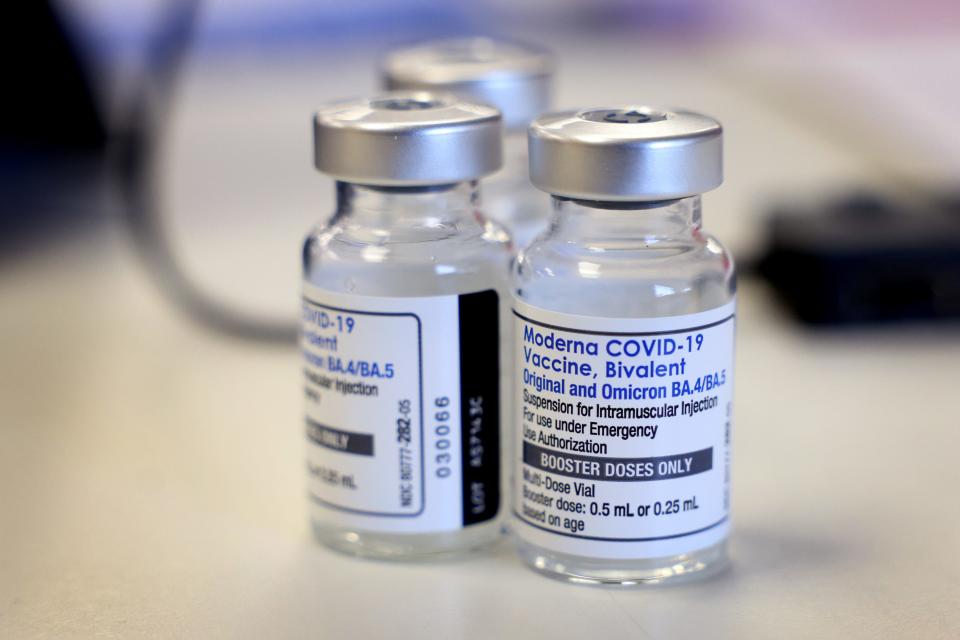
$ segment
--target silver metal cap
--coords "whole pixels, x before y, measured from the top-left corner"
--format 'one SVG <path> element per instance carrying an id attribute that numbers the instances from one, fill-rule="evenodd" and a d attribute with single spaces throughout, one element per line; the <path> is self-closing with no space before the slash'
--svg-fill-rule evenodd
<path id="1" fill-rule="evenodd" d="M 677 199 L 709 191 L 722 184 L 722 127 L 715 119 L 695 113 L 629 105 L 618 107 L 546 114 L 536 119 L 528 130 L 530 177 L 535 187 L 552 194 L 577 199 L 601 201 L 651 201 Z"/>
<path id="2" fill-rule="evenodd" d="M 475 179 L 496 172 L 502 166 L 501 119 L 499 112 L 491 106 L 467 103 L 452 95 L 413 91 L 388 93 L 377 97 L 333 104 L 319 109 L 314 118 L 315 165 L 317 169 L 342 181 L 383 186 L 423 186 L 445 184 Z"/>
<path id="3" fill-rule="evenodd" d="M 505 127 L 509 129 L 526 128 L 537 115 L 549 108 L 553 67 L 552 57 L 546 52 L 530 46 L 476 37 L 445 39 L 397 50 L 387 55 L 382 63 L 383 83 L 389 89 L 418 89 L 447 91 L 468 99 L 495 106 L 502 112 Z"/>

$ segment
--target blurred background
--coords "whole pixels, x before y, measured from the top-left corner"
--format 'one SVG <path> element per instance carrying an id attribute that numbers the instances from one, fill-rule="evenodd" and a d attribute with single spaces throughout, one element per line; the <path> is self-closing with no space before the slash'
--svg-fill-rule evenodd
<path id="1" fill-rule="evenodd" d="M 5 267 L 59 244 L 77 245 L 79 231 L 88 239 L 130 226 L 151 271 L 195 307 L 194 294 L 239 312 L 279 320 L 294 313 L 298 278 L 298 243 L 305 229 L 332 211 L 332 184 L 312 170 L 309 117 L 318 103 L 379 91 L 378 60 L 391 48 L 439 36 L 490 35 L 545 45 L 557 56 L 556 108 L 628 102 L 685 106 L 714 115 L 727 127 L 727 187 L 706 197 L 707 227 L 728 243 L 747 268 L 770 247 L 770 209 L 799 208 L 815 213 L 851 199 L 858 209 L 884 207 L 890 197 L 913 210 L 939 204 L 953 212 L 950 231 L 956 235 L 960 141 L 957 123 L 960 12 L 955 3 L 923 0 L 908 5 L 852 1 L 814 3 L 675 0 L 450 3 L 421 0 L 354 2 L 348 9 L 330 2 L 64 0 L 33 3 L 10 23 L 5 60 L 8 93 L 1 143 L 4 202 L 2 244 Z M 872 231 L 861 216 L 854 224 L 842 219 L 819 240 L 826 241 L 853 226 L 857 235 L 888 233 L 882 217 Z M 911 239 L 930 222 L 897 227 Z M 161 257 L 149 247 L 159 241 L 169 245 Z M 177 275 L 163 274 L 167 262 L 176 262 Z"/>
<path id="2" fill-rule="evenodd" d="M 381 580 L 374 565 L 355 566 L 306 546 L 300 419 L 300 375 L 291 331 L 298 306 L 301 237 L 333 211 L 333 183 L 312 169 L 311 113 L 322 102 L 376 92 L 380 56 L 397 46 L 445 36 L 486 35 L 539 44 L 556 54 L 556 108 L 633 103 L 682 106 L 717 117 L 725 126 L 726 183 L 704 198 L 704 226 L 732 249 L 741 267 L 738 349 L 736 510 L 740 551 L 779 570 L 742 569 L 754 585 L 769 584 L 768 599 L 785 592 L 784 574 L 811 581 L 772 617 L 723 617 L 724 599 L 701 605 L 720 631 L 825 630 L 799 611 L 831 600 L 845 603 L 828 628 L 835 633 L 889 632 L 909 618 L 927 638 L 958 631 L 960 508 L 935 490 L 958 481 L 951 452 L 960 442 L 954 398 L 960 373 L 960 134 L 960 4 L 948 1 L 626 0 L 354 0 L 347 2 L 292 0 L 40 0 L 5 10 L 2 65 L 4 93 L 0 145 L 0 628 L 14 637 L 100 629 L 181 633 L 198 627 L 241 636 L 276 630 L 290 636 L 320 610 L 334 630 L 377 632 L 376 617 L 357 621 L 332 604 L 317 604 L 316 573 L 357 571 L 358 580 Z M 912 522 L 931 540 L 950 541 L 948 559 L 915 548 Z M 782 449 L 807 462 L 801 468 L 768 455 Z M 428 594 L 434 578 L 415 571 L 410 579 Z M 451 573 L 448 589 L 481 589 Z M 496 573 L 520 571 L 506 560 L 482 569 Z M 724 587 L 725 598 L 748 598 L 735 584 Z M 556 624 L 578 625 L 556 610 Z M 893 598 L 893 581 L 911 596 Z M 252 601 L 247 617 L 230 613 Z"/>

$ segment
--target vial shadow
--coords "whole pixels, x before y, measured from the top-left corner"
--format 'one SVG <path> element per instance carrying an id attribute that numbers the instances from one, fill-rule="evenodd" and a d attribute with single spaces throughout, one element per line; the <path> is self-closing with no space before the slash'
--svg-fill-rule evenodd
<path id="1" fill-rule="evenodd" d="M 864 549 L 854 542 L 837 537 L 830 537 L 826 532 L 802 534 L 771 529 L 739 528 L 734 530 L 730 543 L 730 565 L 702 583 L 708 585 L 723 583 L 728 586 L 743 582 L 769 582 L 780 577 L 788 577 L 792 580 L 802 580 L 805 575 L 816 574 L 861 562 Z"/>

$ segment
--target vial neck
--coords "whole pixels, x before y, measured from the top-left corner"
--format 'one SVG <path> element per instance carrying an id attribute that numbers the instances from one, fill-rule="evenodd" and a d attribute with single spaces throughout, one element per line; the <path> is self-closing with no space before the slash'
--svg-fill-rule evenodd
<path id="1" fill-rule="evenodd" d="M 579 241 L 601 238 L 605 239 L 640 240 L 650 243 L 658 240 L 699 233 L 701 226 L 700 196 L 694 196 L 672 201 L 647 203 L 637 202 L 632 203 L 594 202 L 553 197 L 554 216 L 552 230 L 554 237 Z"/>
<path id="2" fill-rule="evenodd" d="M 384 232 L 400 229 L 419 231 L 429 234 L 442 234 L 453 231 L 474 220 L 478 215 L 479 194 L 476 181 L 429 187 L 376 187 L 343 182 L 337 183 L 337 207 L 333 223 L 348 227 L 355 227 Z"/>

